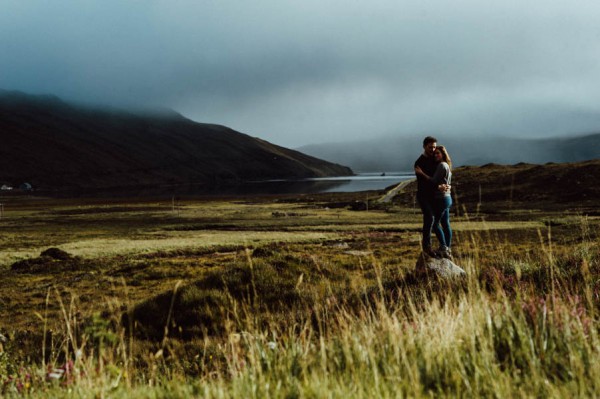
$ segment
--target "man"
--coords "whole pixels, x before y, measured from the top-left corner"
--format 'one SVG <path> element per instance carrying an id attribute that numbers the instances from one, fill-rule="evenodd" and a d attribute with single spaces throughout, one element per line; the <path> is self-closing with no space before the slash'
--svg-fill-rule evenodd
<path id="1" fill-rule="evenodd" d="M 416 173 L 417 181 L 417 199 L 423 215 L 422 242 L 422 246 L 423 252 L 430 256 L 437 257 L 437 253 L 431 248 L 431 234 L 434 220 L 433 213 L 433 204 L 436 187 L 426 179 L 420 175 Z M 415 162 L 414 167 L 420 167 L 422 171 L 429 176 L 433 176 L 437 167 L 437 164 L 434 158 L 434 153 L 437 147 L 437 139 L 431 136 L 427 136 L 423 141 L 423 146 L 424 152 Z"/>

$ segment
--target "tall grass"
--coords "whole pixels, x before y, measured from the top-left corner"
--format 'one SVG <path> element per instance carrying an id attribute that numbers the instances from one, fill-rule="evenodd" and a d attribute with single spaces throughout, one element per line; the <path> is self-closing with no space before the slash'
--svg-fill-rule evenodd
<path id="1" fill-rule="evenodd" d="M 169 311 L 152 342 L 139 337 L 134 315 L 141 308 L 126 304 L 111 304 L 114 311 L 85 320 L 78 320 L 76 296 L 67 300 L 58 292 L 49 291 L 48 300 L 60 303 L 64 329 L 44 338 L 43 359 L 34 362 L 17 361 L 18 343 L 9 340 L 0 356 L 3 395 L 95 397 L 247 397 L 252 398 L 371 397 L 596 397 L 600 392 L 600 346 L 598 316 L 600 297 L 600 257 L 597 244 L 589 239 L 589 229 L 582 220 L 582 241 L 561 252 L 554 248 L 551 230 L 540 232 L 540 249 L 520 255 L 518 246 L 500 242 L 492 231 L 472 235 L 463 241 L 462 256 L 456 261 L 468 270 L 467 279 L 451 282 L 419 278 L 410 272 L 402 277 L 383 274 L 376 258 L 371 260 L 373 278 L 358 292 L 347 292 L 347 286 L 334 284 L 341 275 L 326 270 L 309 275 L 308 263 L 297 263 L 298 269 L 283 270 L 286 260 L 291 266 L 295 259 L 270 254 L 258 260 L 249 255 L 244 266 L 207 277 L 204 281 L 176 287 L 155 303 L 165 306 L 145 309 L 147 318 L 159 318 L 160 309 Z M 176 329 L 189 326 L 175 321 L 180 303 L 189 313 L 214 324 L 210 331 L 200 327 L 190 336 Z M 499 248 L 493 263 L 485 269 L 479 268 L 485 242 L 493 241 Z M 121 311 L 130 316 L 121 319 Z"/>

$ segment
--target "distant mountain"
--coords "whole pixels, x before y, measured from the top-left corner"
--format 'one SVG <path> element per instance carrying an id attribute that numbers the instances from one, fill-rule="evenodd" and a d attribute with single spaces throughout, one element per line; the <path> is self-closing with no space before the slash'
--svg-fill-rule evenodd
<path id="1" fill-rule="evenodd" d="M 541 164 L 549 162 L 575 162 L 600 158 L 600 133 L 571 137 L 533 139 L 470 137 L 444 137 L 443 134 L 436 135 L 440 144 L 446 145 L 453 160 L 456 165 L 483 165 L 488 163 L 511 164 L 522 162 Z M 357 142 L 320 144 L 304 146 L 297 149 L 305 153 L 349 166 L 354 170 L 363 172 L 412 170 L 412 165 L 422 151 L 422 136 L 394 137 L 378 138 Z"/>
<path id="2" fill-rule="evenodd" d="M 69 104 L 53 96 L 32 96 L 18 92 L 0 91 L 0 184 L 18 185 L 27 181 L 37 188 L 60 189 L 130 187 L 198 183 L 215 184 L 265 179 L 314 177 L 353 174 L 351 169 L 260 140 L 219 125 L 196 123 L 172 111 L 140 112 L 135 113 L 116 109 L 102 109 Z"/>

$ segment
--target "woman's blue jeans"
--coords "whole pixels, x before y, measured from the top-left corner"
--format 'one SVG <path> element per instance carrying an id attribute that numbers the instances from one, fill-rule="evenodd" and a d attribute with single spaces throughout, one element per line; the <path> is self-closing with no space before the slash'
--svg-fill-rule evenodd
<path id="1" fill-rule="evenodd" d="M 448 249 L 451 247 L 452 235 L 452 230 L 450 226 L 450 208 L 452 204 L 452 200 L 450 196 L 446 196 L 442 198 L 435 198 L 433 204 L 433 230 L 440 244 L 440 249 Z"/>

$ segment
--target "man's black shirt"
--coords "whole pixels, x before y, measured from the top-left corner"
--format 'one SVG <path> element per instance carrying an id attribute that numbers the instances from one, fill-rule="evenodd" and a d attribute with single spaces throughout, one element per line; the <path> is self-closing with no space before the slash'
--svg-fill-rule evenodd
<path id="1" fill-rule="evenodd" d="M 434 157 L 426 157 L 423 153 L 416 161 L 414 165 L 415 167 L 418 166 L 422 169 L 424 173 L 431 177 L 436 172 L 437 164 Z M 417 174 L 417 196 L 421 197 L 425 196 L 432 199 L 434 195 L 435 188 L 428 180 L 421 176 Z"/>

